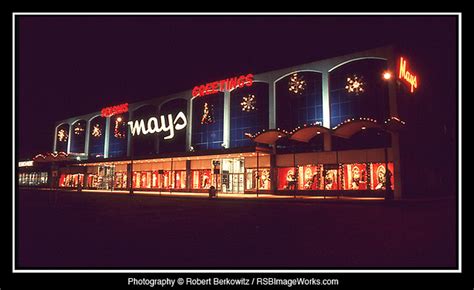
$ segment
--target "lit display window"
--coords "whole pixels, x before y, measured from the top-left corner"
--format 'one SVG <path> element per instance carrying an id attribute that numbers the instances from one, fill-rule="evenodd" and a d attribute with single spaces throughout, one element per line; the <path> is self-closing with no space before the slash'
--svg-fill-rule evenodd
<path id="1" fill-rule="evenodd" d="M 286 167 L 284 168 L 278 168 L 278 185 L 277 189 L 280 190 L 296 190 L 297 188 L 297 176 L 294 167 Z"/>
<path id="2" fill-rule="evenodd" d="M 119 172 L 115 173 L 115 180 L 114 178 L 115 184 L 115 188 L 122 189 L 127 188 L 127 174 L 122 172 Z"/>
<path id="3" fill-rule="evenodd" d="M 368 183 L 368 176 L 366 166 L 366 164 L 347 164 L 343 166 L 344 185 L 343 188 L 347 190 L 366 190 L 369 188 Z"/>
<path id="4" fill-rule="evenodd" d="M 192 189 L 209 189 L 211 185 L 211 171 L 210 169 L 208 170 L 195 170 L 191 171 L 192 181 L 191 180 L 192 185 Z"/>
<path id="5" fill-rule="evenodd" d="M 371 185 L 370 189 L 375 190 L 386 190 L 386 164 L 384 163 L 371 163 L 370 166 L 370 173 Z M 394 180 L 393 171 L 394 173 L 393 167 L 393 163 L 389 161 L 388 166 L 389 171 L 388 175 L 390 175 L 390 182 L 392 190 L 394 190 Z"/>
<path id="6" fill-rule="evenodd" d="M 323 189 L 323 174 L 322 165 L 308 165 L 304 166 L 298 166 L 298 190 L 319 190 Z"/>
<path id="7" fill-rule="evenodd" d="M 174 188 L 177 189 L 185 189 L 186 187 L 186 171 L 182 170 L 183 171 L 175 171 L 175 175 Z"/>
<path id="8" fill-rule="evenodd" d="M 256 169 L 246 169 L 246 190 L 256 190 L 256 187 L 258 183 L 258 189 L 261 190 L 270 190 L 271 183 L 270 180 L 270 169 L 268 168 L 259 168 L 258 173 Z"/>
<path id="9" fill-rule="evenodd" d="M 84 174 L 61 174 L 60 177 L 59 182 L 59 186 L 62 187 L 78 187 L 79 183 L 82 187 L 84 185 L 83 181 L 84 177 Z"/>
<path id="10" fill-rule="evenodd" d="M 338 190 L 339 188 L 338 169 L 334 168 L 326 168 L 326 170 L 324 170 L 324 190 Z"/>
<path id="11" fill-rule="evenodd" d="M 47 185 L 48 181 L 48 173 L 46 172 L 31 172 L 27 173 L 20 173 L 18 176 L 18 180 L 19 186 L 42 186 Z"/>

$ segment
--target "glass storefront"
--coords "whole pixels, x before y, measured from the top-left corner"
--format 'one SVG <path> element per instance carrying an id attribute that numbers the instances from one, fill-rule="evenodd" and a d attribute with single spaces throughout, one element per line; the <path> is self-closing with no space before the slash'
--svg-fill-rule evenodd
<path id="1" fill-rule="evenodd" d="M 20 173 L 18 177 L 18 182 L 19 186 L 44 186 L 48 184 L 48 173 L 46 172 L 30 172 L 28 173 Z"/>
<path id="2" fill-rule="evenodd" d="M 186 189 L 186 183 L 187 179 L 185 170 L 177 170 L 173 171 L 167 170 L 159 170 L 157 171 L 134 171 L 133 173 L 132 182 L 133 188 L 140 189 Z M 126 181 L 121 183 L 126 185 Z M 115 176 L 118 178 L 118 175 Z"/>
<path id="3" fill-rule="evenodd" d="M 306 165 L 304 166 L 299 166 L 298 169 L 298 187 L 297 185 L 298 190 L 319 190 L 323 189 L 322 185 L 323 175 L 322 165 Z"/>
<path id="4" fill-rule="evenodd" d="M 234 158 L 232 159 L 224 159 L 220 160 L 221 168 L 221 178 L 222 186 L 221 188 L 223 193 L 244 193 L 244 175 L 245 171 L 244 166 L 244 158 Z"/>
<path id="5" fill-rule="evenodd" d="M 246 185 L 245 190 L 251 191 L 255 191 L 258 184 L 258 189 L 261 190 L 270 190 L 271 188 L 270 172 L 270 168 L 260 168 L 257 172 L 257 168 L 247 168 L 246 171 Z"/>
<path id="6" fill-rule="evenodd" d="M 277 175 L 278 179 L 277 186 L 278 190 L 386 190 L 386 163 L 354 163 L 352 164 L 310 164 L 302 166 L 292 167 L 282 167 L 277 169 Z M 390 180 L 390 185 L 393 191 L 394 189 L 393 163 L 389 161 L 388 165 Z M 247 179 L 247 189 L 253 184 Z M 247 169 L 247 178 L 252 177 Z"/>
<path id="7" fill-rule="evenodd" d="M 113 166 L 98 166 L 94 172 L 88 174 L 87 179 L 87 188 L 103 189 L 107 190 L 111 189 L 114 184 L 114 175 L 115 167 Z"/>
<path id="8" fill-rule="evenodd" d="M 211 170 L 209 169 L 207 170 L 192 170 L 191 173 L 191 188 L 194 189 L 209 189 L 211 185 Z"/>
<path id="9" fill-rule="evenodd" d="M 119 189 L 123 189 L 127 188 L 127 174 L 124 172 L 117 172 L 115 173 L 114 184 L 114 188 Z"/>
<path id="10" fill-rule="evenodd" d="M 78 187 L 79 183 L 83 188 L 84 184 L 84 174 L 76 173 L 74 174 L 61 174 L 60 176 L 59 183 L 59 187 L 69 187 L 74 188 Z"/>
<path id="11" fill-rule="evenodd" d="M 132 178 L 131 183 L 134 189 L 155 190 L 207 191 L 213 185 L 220 193 L 254 193 L 258 190 L 265 191 L 272 191 L 272 182 L 275 182 L 276 190 L 283 191 L 336 191 L 340 190 L 349 191 L 369 191 L 386 190 L 387 186 L 394 190 L 393 162 L 378 162 L 334 164 L 310 164 L 273 168 L 268 167 L 268 163 L 256 170 L 254 156 L 245 157 L 213 159 L 200 159 L 188 165 L 177 163 L 175 170 L 155 169 L 163 167 L 163 163 L 145 163 L 136 167 L 143 170 L 134 171 L 131 177 L 127 175 L 127 166 L 123 164 L 88 167 L 87 174 L 77 173 L 60 173 L 59 178 L 59 186 L 73 188 L 81 184 L 89 188 L 109 190 L 114 189 L 128 189 L 128 179 Z M 48 184 L 48 172 L 35 172 L 19 174 L 19 185 L 37 185 Z M 385 181 L 387 176 L 391 176 L 389 182 Z M 275 181 L 271 181 L 271 176 L 275 177 Z M 245 164 L 252 166 L 246 169 Z M 186 166 L 191 166 L 187 171 Z"/>

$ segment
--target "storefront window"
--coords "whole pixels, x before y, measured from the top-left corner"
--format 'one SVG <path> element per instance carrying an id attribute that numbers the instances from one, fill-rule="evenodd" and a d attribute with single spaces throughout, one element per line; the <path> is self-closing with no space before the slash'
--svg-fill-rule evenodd
<path id="1" fill-rule="evenodd" d="M 177 171 L 161 170 L 158 171 L 145 171 L 139 172 L 137 171 L 133 172 L 133 176 L 132 183 L 134 188 L 140 188 L 144 189 L 148 188 L 163 189 L 170 189 L 174 188 L 179 189 L 186 189 L 186 171 L 182 170 Z"/>
<path id="2" fill-rule="evenodd" d="M 211 185 L 211 172 L 210 168 L 205 170 L 195 170 L 191 171 L 192 185 L 192 189 L 209 189 Z"/>
<path id="3" fill-rule="evenodd" d="M 384 163 L 373 163 L 371 164 L 370 165 L 370 171 L 371 187 L 369 187 L 373 190 L 386 190 L 386 164 Z M 388 166 L 391 186 L 392 190 L 394 190 L 394 186 L 393 163 L 389 161 Z"/>
<path id="4" fill-rule="evenodd" d="M 62 187 L 77 187 L 80 183 L 82 187 L 84 184 L 83 180 L 84 178 L 84 174 L 61 174 L 60 177 L 59 182 L 59 186 Z"/>
<path id="5" fill-rule="evenodd" d="M 368 187 L 367 173 L 366 164 L 347 164 L 343 165 L 344 183 L 343 188 L 347 190 L 366 190 L 370 187 Z"/>
<path id="6" fill-rule="evenodd" d="M 295 173 L 295 168 L 293 167 L 286 167 L 284 168 L 278 168 L 278 185 L 277 189 L 280 190 L 296 190 L 297 184 L 297 176 Z"/>
<path id="7" fill-rule="evenodd" d="M 186 171 L 182 170 L 183 171 L 175 171 L 175 184 L 174 188 L 177 189 L 185 189 L 186 187 Z"/>
<path id="8" fill-rule="evenodd" d="M 324 175 L 324 189 L 327 190 L 338 190 L 339 188 L 339 179 L 338 168 L 336 164 L 336 167 L 330 166 L 325 166 Z"/>
<path id="9" fill-rule="evenodd" d="M 48 181 L 48 173 L 46 172 L 31 172 L 27 173 L 20 173 L 18 176 L 18 181 L 20 186 L 38 186 L 47 185 Z"/>
<path id="10" fill-rule="evenodd" d="M 263 168 L 258 170 L 254 169 L 246 169 L 246 190 L 256 190 L 256 187 L 258 183 L 258 189 L 261 190 L 270 190 L 271 183 L 270 180 L 270 169 L 268 168 Z"/>
<path id="11" fill-rule="evenodd" d="M 115 174 L 114 183 L 114 187 L 118 189 L 122 189 L 127 188 L 127 174 L 123 172 L 118 172 L 116 173 Z"/>
<path id="12" fill-rule="evenodd" d="M 322 185 L 323 175 L 323 165 L 307 165 L 303 166 L 298 166 L 298 190 L 319 190 L 323 189 Z"/>

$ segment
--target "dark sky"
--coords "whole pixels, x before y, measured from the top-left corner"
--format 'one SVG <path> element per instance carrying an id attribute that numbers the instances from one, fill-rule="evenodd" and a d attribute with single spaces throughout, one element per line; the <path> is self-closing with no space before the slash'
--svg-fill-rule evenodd
<path id="1" fill-rule="evenodd" d="M 385 45 L 393 44 L 407 51 L 421 78 L 419 105 L 425 109 L 414 122 L 425 122 L 432 117 L 440 118 L 440 125 L 447 124 L 452 127 L 456 120 L 457 20 L 455 16 L 283 16 L 212 16 L 19 16 L 16 23 L 17 91 L 16 97 L 18 142 L 16 146 L 19 158 L 31 158 L 38 153 L 52 151 L 54 123 L 59 120 L 99 110 L 103 107 L 126 102 L 133 102 L 166 95 L 190 89 L 195 85 L 249 72 L 258 73 Z"/>

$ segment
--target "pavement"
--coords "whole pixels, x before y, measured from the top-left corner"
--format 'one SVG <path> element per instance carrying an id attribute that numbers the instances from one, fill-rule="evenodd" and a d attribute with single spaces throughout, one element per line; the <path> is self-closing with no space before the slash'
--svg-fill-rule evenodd
<path id="1" fill-rule="evenodd" d="M 17 268 L 27 268 L 148 269 L 210 269 L 236 269 L 243 268 L 276 269 L 371 269 L 452 268 L 457 266 L 457 215 L 456 200 L 451 198 L 393 201 L 341 199 L 312 199 L 300 197 L 250 197 L 230 196 L 209 200 L 206 193 L 189 198 L 186 194 L 170 193 L 162 194 L 162 198 L 141 192 L 131 195 L 126 192 L 111 192 L 20 190 L 17 194 Z"/>

